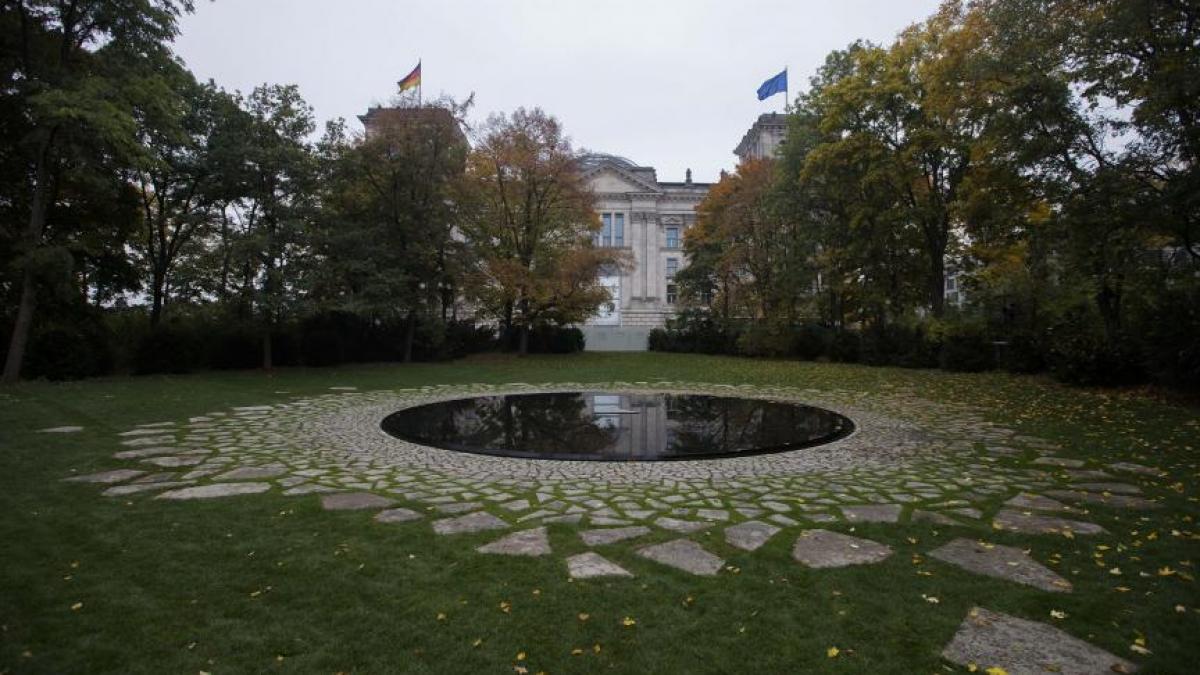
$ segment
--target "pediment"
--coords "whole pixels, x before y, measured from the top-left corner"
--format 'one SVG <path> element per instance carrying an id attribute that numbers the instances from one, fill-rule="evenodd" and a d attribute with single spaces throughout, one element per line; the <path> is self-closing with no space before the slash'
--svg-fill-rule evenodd
<path id="1" fill-rule="evenodd" d="M 601 165 L 584 175 L 594 193 L 631 193 L 660 192 L 658 186 L 645 181 L 630 173 L 612 165 Z"/>

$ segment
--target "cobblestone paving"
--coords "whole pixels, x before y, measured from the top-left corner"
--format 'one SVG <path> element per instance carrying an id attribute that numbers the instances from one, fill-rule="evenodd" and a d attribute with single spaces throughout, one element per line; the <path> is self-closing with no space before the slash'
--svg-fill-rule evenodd
<path id="1" fill-rule="evenodd" d="M 114 468 L 91 476 L 73 476 L 65 480 L 99 484 L 105 496 L 128 498 L 155 496 L 175 500 L 245 496 L 274 490 L 285 495 L 322 495 L 326 509 L 360 509 L 387 527 L 428 527 L 445 536 L 492 531 L 504 536 L 466 555 L 555 555 L 544 526 L 553 523 L 574 524 L 586 547 L 623 548 L 664 564 L 664 573 L 720 575 L 723 561 L 688 538 L 698 531 L 721 531 L 727 544 L 751 552 L 773 537 L 786 535 L 811 561 L 847 555 L 848 538 L 823 530 L 832 524 L 927 522 L 934 525 L 971 524 L 1044 536 L 1102 534 L 1103 528 L 1086 520 L 1088 503 L 1142 511 L 1159 505 L 1126 480 L 1162 474 L 1158 468 L 1126 463 L 1090 466 L 1084 460 L 1055 456 L 1055 444 L 988 422 L 980 410 L 897 394 L 660 382 L 443 386 L 362 393 L 350 387 L 331 388 L 333 393 L 272 405 L 242 407 L 127 430 L 114 439 Z M 836 411 L 854 420 L 856 432 L 836 443 L 784 453 L 697 461 L 611 463 L 516 459 L 460 453 L 407 443 L 382 433 L 379 421 L 396 410 L 429 402 L 482 395 L 578 390 L 705 393 L 798 401 Z M 1007 549 L 978 549 L 966 541 L 937 555 L 973 572 L 1041 585 L 1048 592 L 1070 591 L 1037 564 Z M 574 578 L 634 575 L 592 551 L 562 558 L 563 570 Z M 856 539 L 852 553 L 887 548 L 870 540 Z M 639 539 L 655 533 L 671 542 L 647 545 Z M 886 556 L 874 555 L 860 561 L 870 564 Z M 949 652 L 964 652 L 961 638 Z"/>

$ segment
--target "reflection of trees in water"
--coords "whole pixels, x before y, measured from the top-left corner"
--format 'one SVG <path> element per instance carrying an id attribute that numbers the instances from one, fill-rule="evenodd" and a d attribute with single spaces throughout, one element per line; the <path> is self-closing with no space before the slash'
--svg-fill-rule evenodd
<path id="1" fill-rule="evenodd" d="M 678 396 L 666 395 L 669 420 L 665 454 L 677 456 L 732 453 L 758 449 L 767 449 L 802 443 L 831 434 L 835 431 L 836 417 L 823 411 L 804 406 L 772 401 L 710 396 Z"/>
<path id="2" fill-rule="evenodd" d="M 597 427 L 582 395 L 536 394 L 489 397 L 445 402 L 424 407 L 404 425 L 409 434 L 434 444 L 455 446 L 479 450 L 490 448 L 526 453 L 593 454 L 601 452 L 615 441 L 620 429 L 609 430 Z"/>

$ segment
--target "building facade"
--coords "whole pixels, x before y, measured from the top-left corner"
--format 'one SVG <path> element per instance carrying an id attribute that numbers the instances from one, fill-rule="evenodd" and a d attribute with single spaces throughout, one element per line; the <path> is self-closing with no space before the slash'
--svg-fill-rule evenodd
<path id="1" fill-rule="evenodd" d="M 596 238 L 596 245 L 626 250 L 632 263 L 624 270 L 612 270 L 600 279 L 613 300 L 583 326 L 589 349 L 645 349 L 645 341 L 651 328 L 662 326 L 674 312 L 679 297 L 672 277 L 687 264 L 682 249 L 684 232 L 695 223 L 697 207 L 707 194 L 711 184 L 693 182 L 689 170 L 684 182 L 660 182 L 653 167 L 640 166 L 623 157 L 592 153 L 582 158 L 584 175 L 593 190 L 602 227 Z"/>
<path id="2" fill-rule="evenodd" d="M 760 116 L 746 133 L 733 152 L 741 160 L 774 158 L 780 146 L 785 141 L 787 133 L 787 119 L 785 115 L 780 113 L 767 113 Z"/>

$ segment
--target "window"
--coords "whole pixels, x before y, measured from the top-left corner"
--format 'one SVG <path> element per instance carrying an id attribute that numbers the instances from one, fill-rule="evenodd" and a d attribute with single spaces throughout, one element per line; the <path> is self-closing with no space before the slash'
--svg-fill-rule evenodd
<path id="1" fill-rule="evenodd" d="M 666 300 L 667 304 L 672 305 L 676 304 L 677 298 L 677 285 L 672 283 L 667 285 L 666 296 Z"/>
<path id="2" fill-rule="evenodd" d="M 668 280 L 673 279 L 678 271 L 679 263 L 679 258 L 667 258 L 666 261 L 665 275 Z"/>
<path id="3" fill-rule="evenodd" d="M 594 244 L 598 247 L 624 247 L 624 235 L 625 213 L 601 213 L 602 228 L 596 235 Z"/>
<path id="4" fill-rule="evenodd" d="M 675 226 L 666 227 L 666 248 L 679 248 L 680 244 L 679 237 L 680 228 Z"/>

